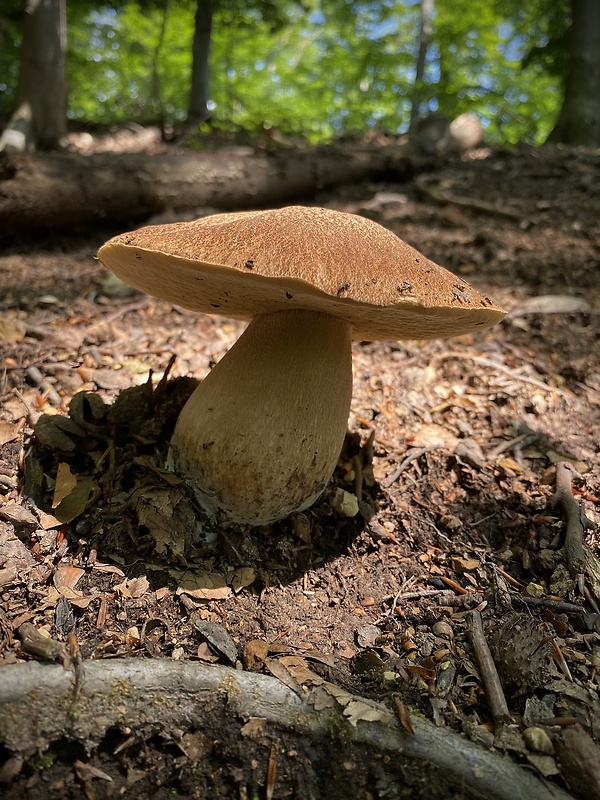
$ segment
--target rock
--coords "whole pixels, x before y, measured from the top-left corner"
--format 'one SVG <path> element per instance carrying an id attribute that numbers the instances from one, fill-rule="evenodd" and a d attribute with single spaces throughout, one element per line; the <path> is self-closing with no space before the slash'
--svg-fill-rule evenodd
<path id="1" fill-rule="evenodd" d="M 527 745 L 530 749 L 542 754 L 551 755 L 555 754 L 554 747 L 549 735 L 544 729 L 536 726 L 526 728 L 523 732 L 523 737 Z"/>

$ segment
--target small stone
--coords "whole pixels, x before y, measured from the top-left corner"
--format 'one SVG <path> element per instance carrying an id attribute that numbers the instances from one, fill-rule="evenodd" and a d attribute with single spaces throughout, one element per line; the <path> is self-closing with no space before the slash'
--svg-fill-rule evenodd
<path id="1" fill-rule="evenodd" d="M 136 290 L 126 284 L 119 278 L 115 275 L 111 273 L 104 279 L 101 289 L 101 293 L 107 297 L 116 298 L 124 298 L 134 295 Z"/>
<path id="2" fill-rule="evenodd" d="M 530 597 L 536 598 L 540 598 L 545 595 L 545 591 L 543 586 L 534 582 L 530 582 L 525 589 L 525 594 Z"/>
<path id="3" fill-rule="evenodd" d="M 457 575 L 462 575 L 466 572 L 470 572 L 475 570 L 481 566 L 480 559 L 456 557 L 452 557 L 451 561 L 453 569 Z"/>
<path id="4" fill-rule="evenodd" d="M 356 516 L 359 510 L 358 500 L 356 496 L 338 487 L 337 487 L 334 492 L 330 502 L 332 509 L 340 516 L 350 518 Z"/>
<path id="5" fill-rule="evenodd" d="M 553 755 L 555 751 L 553 744 L 547 732 L 541 728 L 536 726 L 526 728 L 523 732 L 523 738 L 530 749 L 542 754 Z"/>
<path id="6" fill-rule="evenodd" d="M 516 725 L 510 724 L 506 724 L 497 728 L 494 738 L 494 746 L 500 750 L 507 751 L 511 751 L 526 755 L 527 751 L 523 737 Z"/>

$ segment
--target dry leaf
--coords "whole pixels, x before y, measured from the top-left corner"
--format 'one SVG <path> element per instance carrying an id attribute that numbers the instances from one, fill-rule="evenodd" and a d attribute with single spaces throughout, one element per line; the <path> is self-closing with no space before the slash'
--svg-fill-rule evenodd
<path id="1" fill-rule="evenodd" d="M 256 671 L 263 666 L 269 651 L 269 645 L 266 641 L 260 640 L 251 640 L 243 647 L 242 659 L 247 670 Z"/>
<path id="2" fill-rule="evenodd" d="M 19 434 L 20 426 L 17 424 L 1 420 L 0 421 L 0 446 L 1 446 L 17 438 Z"/>
<path id="3" fill-rule="evenodd" d="M 128 581 L 124 580 L 121 584 L 115 585 L 114 590 L 115 592 L 120 594 L 123 597 L 129 599 L 131 598 L 131 594 L 128 587 Z"/>
<path id="4" fill-rule="evenodd" d="M 241 735 L 248 737 L 254 740 L 261 738 L 265 731 L 266 723 L 267 722 L 265 718 L 255 717 L 250 717 L 247 723 L 244 724 L 240 730 Z"/>
<path id="5" fill-rule="evenodd" d="M 83 610 L 87 608 L 91 602 L 93 598 L 91 597 L 70 597 L 69 601 L 71 605 Z"/>
<path id="6" fill-rule="evenodd" d="M 265 665 L 271 674 L 300 697 L 303 697 L 303 691 L 301 686 L 285 665 L 279 660 L 269 658 L 265 660 Z"/>
<path id="7" fill-rule="evenodd" d="M 38 523 L 37 517 L 19 503 L 15 502 L 10 502 L 3 506 L 0 506 L 0 517 L 16 525 L 24 525 L 33 527 L 37 527 Z"/>
<path id="8" fill-rule="evenodd" d="M 54 496 L 52 499 L 52 508 L 56 508 L 64 499 L 70 495 L 73 490 L 77 485 L 77 476 L 72 473 L 69 465 L 61 461 L 56 472 L 56 480 L 54 484 Z"/>
<path id="9" fill-rule="evenodd" d="M 197 600 L 216 600 L 228 598 L 232 593 L 231 587 L 227 586 L 224 575 L 217 573 L 210 573 L 198 571 L 169 569 L 169 574 L 179 583 L 176 592 L 178 596 L 183 593 Z"/>
<path id="10" fill-rule="evenodd" d="M 411 446 L 416 447 L 424 447 L 434 449 L 442 448 L 446 449 L 453 450 L 459 441 L 448 429 L 440 425 L 434 424 L 425 424 L 411 438 Z"/>
<path id="11" fill-rule="evenodd" d="M 196 619 L 193 625 L 195 628 L 211 647 L 213 652 L 219 653 L 226 657 L 232 664 L 235 664 L 238 654 L 237 648 L 232 638 L 223 625 L 212 621 Z"/>
<path id="12" fill-rule="evenodd" d="M 517 474 L 521 474 L 522 470 L 520 466 L 513 458 L 509 457 L 505 457 L 500 459 L 496 462 L 498 467 L 513 473 Z"/>
<path id="13" fill-rule="evenodd" d="M 85 572 L 82 568 L 80 568 L 68 565 L 59 565 L 56 570 L 53 579 L 54 586 L 59 589 L 66 587 L 74 589 L 77 584 Z"/>
<path id="14" fill-rule="evenodd" d="M 569 461 L 578 473 L 582 475 L 589 471 L 589 466 L 584 462 L 580 461 L 573 455 L 566 453 L 560 453 L 550 449 L 545 453 L 552 464 L 556 464 L 562 461 Z"/>
<path id="15" fill-rule="evenodd" d="M 280 659 L 280 663 L 284 665 L 288 671 L 297 682 L 301 684 L 318 685 L 325 681 L 309 668 L 307 663 L 304 658 L 297 656 L 285 656 Z"/>
<path id="16" fill-rule="evenodd" d="M 184 592 L 196 600 L 204 600 L 208 601 L 213 600 L 223 600 L 228 598 L 232 593 L 232 588 L 226 586 L 222 587 L 198 589 Z"/>
<path id="17" fill-rule="evenodd" d="M 256 580 L 256 572 L 250 567 L 241 567 L 228 574 L 227 582 L 232 588 L 236 595 L 241 589 L 251 585 Z"/>
<path id="18" fill-rule="evenodd" d="M 379 722 L 386 725 L 390 723 L 391 719 L 391 715 L 384 707 L 370 704 L 360 699 L 352 699 L 344 708 L 343 714 L 353 726 L 356 726 L 358 721 L 362 721 Z"/>
<path id="19" fill-rule="evenodd" d="M 148 591 L 149 587 L 149 582 L 145 576 L 139 576 L 128 581 L 128 587 L 131 597 L 137 599 L 143 596 Z"/>
<path id="20" fill-rule="evenodd" d="M 330 683 L 324 683 L 323 687 L 343 708 L 343 714 L 354 727 L 359 720 L 365 721 L 380 722 L 387 725 L 391 722 L 392 716 L 388 709 L 372 701 L 357 697 L 347 692 L 342 688 Z"/>
<path id="21" fill-rule="evenodd" d="M 214 652 L 211 648 L 207 641 L 200 643 L 197 648 L 197 657 L 201 660 L 208 663 L 216 663 L 219 659 L 219 655 Z"/>
<path id="22" fill-rule="evenodd" d="M 403 702 L 396 696 L 395 701 L 396 712 L 401 725 L 407 733 L 414 734 L 414 728 L 411 717 L 410 712 Z"/>
<path id="23" fill-rule="evenodd" d="M 61 526 L 63 523 L 59 519 L 52 515 L 46 512 L 40 511 L 39 514 L 40 519 L 39 520 L 40 527 L 45 531 Z"/>

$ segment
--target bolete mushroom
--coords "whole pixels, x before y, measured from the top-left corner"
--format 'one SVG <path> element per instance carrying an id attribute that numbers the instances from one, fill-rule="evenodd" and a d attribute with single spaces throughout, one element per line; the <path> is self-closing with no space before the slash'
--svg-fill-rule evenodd
<path id="1" fill-rule="evenodd" d="M 146 227 L 111 239 L 99 251 L 99 259 L 127 284 L 188 309 L 251 320 L 245 332 L 197 388 L 180 413 L 171 442 L 173 467 L 194 486 L 197 496 L 208 511 L 223 510 L 232 521 L 254 525 L 267 524 L 310 506 L 319 496 L 333 474 L 345 435 L 352 391 L 351 340 L 426 339 L 462 334 L 492 325 L 504 316 L 504 311 L 470 285 L 428 259 L 383 226 L 360 216 L 322 208 L 294 206 L 281 209 L 220 214 L 193 221 Z"/>

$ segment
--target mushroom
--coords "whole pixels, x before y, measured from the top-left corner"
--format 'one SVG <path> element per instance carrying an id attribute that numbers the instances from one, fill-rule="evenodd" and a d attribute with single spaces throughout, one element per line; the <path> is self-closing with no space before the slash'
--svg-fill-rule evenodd
<path id="1" fill-rule="evenodd" d="M 504 316 L 502 309 L 458 277 L 424 257 L 389 230 L 362 216 L 321 208 L 294 206 L 281 209 L 220 214 L 193 221 L 145 227 L 110 239 L 99 251 L 99 259 L 128 285 L 186 308 L 251 321 L 244 333 L 192 394 L 179 416 L 171 442 L 173 468 L 193 486 L 204 508 L 211 514 L 220 509 L 234 522 L 262 526 L 309 507 L 319 497 L 333 474 L 345 437 L 352 390 L 351 340 L 427 339 L 462 334 L 492 325 Z"/>

